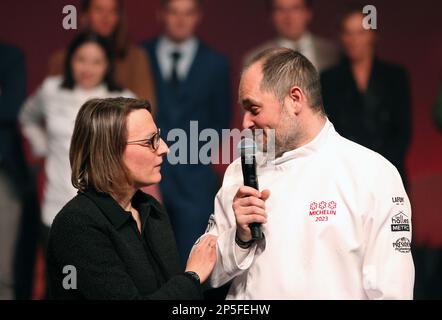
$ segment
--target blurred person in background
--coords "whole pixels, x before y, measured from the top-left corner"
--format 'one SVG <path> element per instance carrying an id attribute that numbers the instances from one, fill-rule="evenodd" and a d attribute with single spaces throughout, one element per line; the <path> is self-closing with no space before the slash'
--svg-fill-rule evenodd
<path id="1" fill-rule="evenodd" d="M 285 47 L 301 53 L 308 58 L 319 71 L 331 66 L 337 62 L 338 55 L 338 51 L 335 45 L 330 41 L 313 34 L 307 29 L 313 18 L 313 0 L 266 0 L 271 16 L 272 23 L 277 34 L 276 38 L 265 42 L 252 50 L 246 54 L 244 64 L 246 64 L 258 53 L 270 48 L 277 47 Z"/>
<path id="2" fill-rule="evenodd" d="M 202 16 L 201 2 L 197 0 L 162 0 L 159 16 L 163 29 L 162 34 L 152 40 L 144 42 L 143 46 L 151 57 L 154 75 L 158 107 L 157 116 L 158 123 L 166 138 L 172 129 L 183 129 L 189 139 L 199 139 L 190 135 L 190 121 L 197 121 L 198 133 L 207 128 L 215 129 L 220 133 L 222 128 L 229 128 L 230 116 L 230 85 L 228 61 L 225 57 L 207 46 L 194 35 Z M 190 164 L 187 156 L 187 163 L 172 164 L 165 160 L 163 167 L 163 178 L 160 184 L 161 193 L 173 226 L 182 263 L 184 264 L 196 239 L 204 232 L 209 215 L 213 212 L 213 200 L 219 186 L 219 178 L 211 164 Z M 201 146 L 202 142 L 196 141 L 196 145 Z M 187 141 L 187 150 L 191 150 Z"/>
<path id="3" fill-rule="evenodd" d="M 26 96 L 26 76 L 24 56 L 19 49 L 5 44 L 0 44 L 0 300 L 19 298 L 29 298 L 31 293 L 31 282 L 37 232 L 37 228 L 32 228 L 38 224 L 31 221 L 37 220 L 39 216 L 35 185 L 27 166 L 20 133 L 17 123 L 20 108 Z"/>
<path id="4" fill-rule="evenodd" d="M 137 46 L 130 43 L 126 28 L 126 19 L 123 0 L 83 0 L 81 3 L 81 20 L 82 28 L 93 32 L 109 40 L 112 44 L 114 54 L 115 74 L 115 80 L 118 85 L 132 91 L 137 97 L 151 101 L 154 115 L 156 108 L 156 102 L 154 85 L 149 58 L 143 50 Z M 58 75 L 63 73 L 65 57 L 66 51 L 62 50 L 53 54 L 49 62 L 49 75 Z"/>
<path id="5" fill-rule="evenodd" d="M 112 50 L 107 40 L 93 33 L 85 32 L 76 36 L 70 44 L 67 52 L 63 76 L 52 76 L 45 79 L 43 83 L 32 96 L 27 99 L 21 111 L 19 119 L 24 135 L 30 144 L 34 156 L 46 158 L 44 170 L 46 179 L 42 203 L 42 217 L 41 238 L 43 246 L 46 246 L 49 229 L 56 214 L 78 192 L 72 185 L 70 177 L 69 148 L 75 120 L 78 112 L 83 103 L 92 98 L 101 97 L 101 98 L 122 96 L 133 97 L 133 93 L 127 90 L 122 90 L 113 82 L 113 61 Z"/>
<path id="6" fill-rule="evenodd" d="M 339 64 L 321 74 L 321 80 L 324 103 L 328 117 L 340 134 L 347 138 L 379 153 L 390 161 L 399 171 L 407 188 L 407 179 L 405 167 L 405 160 L 410 143 L 411 133 L 410 87 L 407 72 L 400 66 L 381 60 L 376 54 L 376 31 L 371 29 L 363 29 L 363 19 L 362 6 L 356 5 L 348 8 L 340 21 L 340 37 L 343 51 L 343 55 Z"/>

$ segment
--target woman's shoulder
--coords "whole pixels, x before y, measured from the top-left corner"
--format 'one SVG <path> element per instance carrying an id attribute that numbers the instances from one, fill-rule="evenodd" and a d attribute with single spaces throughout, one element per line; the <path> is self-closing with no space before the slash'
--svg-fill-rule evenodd
<path id="1" fill-rule="evenodd" d="M 53 92 L 61 89 L 61 85 L 63 80 L 63 77 L 60 75 L 57 75 L 53 76 L 49 76 L 45 78 L 41 86 L 42 90 L 46 92 Z"/>
<path id="2" fill-rule="evenodd" d="M 57 229 L 76 228 L 93 224 L 99 224 L 99 220 L 100 212 L 99 208 L 86 196 L 82 193 L 79 193 L 64 206 L 56 216 L 54 220 L 51 229 Z"/>

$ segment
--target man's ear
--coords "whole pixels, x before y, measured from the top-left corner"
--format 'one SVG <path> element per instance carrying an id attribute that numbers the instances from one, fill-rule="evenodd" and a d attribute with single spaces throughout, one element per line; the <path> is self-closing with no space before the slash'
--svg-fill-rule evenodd
<path id="1" fill-rule="evenodd" d="M 294 86 L 290 88 L 289 97 L 292 107 L 293 112 L 297 115 L 301 112 L 303 104 L 304 106 L 306 99 L 306 97 L 301 88 L 297 86 Z"/>

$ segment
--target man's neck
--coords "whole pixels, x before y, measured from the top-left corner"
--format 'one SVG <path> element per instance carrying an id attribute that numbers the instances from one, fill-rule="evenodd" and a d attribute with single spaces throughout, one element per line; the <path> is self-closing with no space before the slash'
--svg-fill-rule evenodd
<path id="1" fill-rule="evenodd" d="M 164 34 L 163 37 L 168 41 L 172 43 L 177 46 L 181 46 L 187 42 L 194 38 L 194 36 L 193 35 L 184 39 L 180 39 L 174 38 L 166 34 Z"/>
<path id="2" fill-rule="evenodd" d="M 308 32 L 310 31 L 305 30 L 305 31 L 295 36 L 290 36 L 284 37 L 286 36 L 280 36 L 281 39 L 287 41 L 298 42 L 302 39 L 308 37 L 310 33 Z"/>
<path id="3" fill-rule="evenodd" d="M 373 54 L 367 54 L 357 59 L 351 60 L 351 64 L 353 68 L 358 69 L 370 69 L 373 62 Z"/>
<path id="4" fill-rule="evenodd" d="M 300 138 L 300 139 L 296 148 L 302 147 L 303 146 L 309 143 L 313 140 L 314 140 L 324 127 L 325 123 L 326 123 L 327 119 L 322 112 L 316 112 L 306 121 L 302 124 L 303 128 L 302 129 L 303 134 Z M 312 112 L 314 111 L 309 111 Z"/>

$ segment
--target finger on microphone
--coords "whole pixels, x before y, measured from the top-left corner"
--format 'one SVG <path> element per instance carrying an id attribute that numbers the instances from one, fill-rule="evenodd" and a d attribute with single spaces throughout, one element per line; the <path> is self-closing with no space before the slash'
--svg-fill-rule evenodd
<path id="1" fill-rule="evenodd" d="M 257 190 L 251 187 L 245 186 L 241 186 L 238 191 L 238 197 L 243 198 L 241 197 L 254 196 L 259 198 L 261 197 L 261 193 Z"/>
<path id="2" fill-rule="evenodd" d="M 261 197 L 260 198 L 265 201 L 270 197 L 270 190 L 266 189 L 267 190 L 263 190 L 261 193 Z"/>

